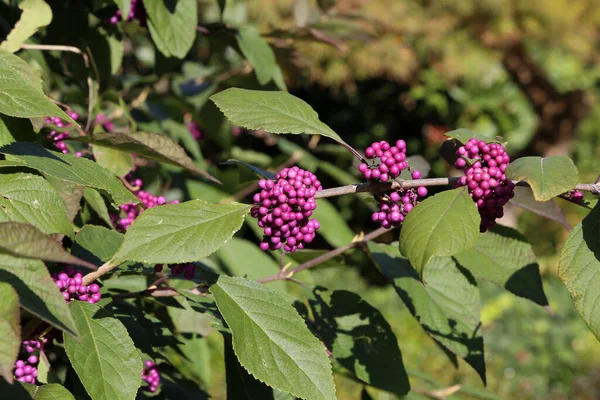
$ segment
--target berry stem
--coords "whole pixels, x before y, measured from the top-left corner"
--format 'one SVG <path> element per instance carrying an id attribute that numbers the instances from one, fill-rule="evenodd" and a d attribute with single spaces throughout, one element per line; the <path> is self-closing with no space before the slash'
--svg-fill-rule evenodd
<path id="1" fill-rule="evenodd" d="M 293 277 L 293 275 L 301 271 L 312 268 L 341 254 L 348 250 L 362 245 L 382 235 L 391 230 L 381 227 L 364 236 L 363 240 L 358 240 L 332 250 L 300 265 L 290 270 L 283 270 L 276 274 L 258 279 L 257 282 L 262 283 L 266 283 L 279 280 L 287 280 Z"/>

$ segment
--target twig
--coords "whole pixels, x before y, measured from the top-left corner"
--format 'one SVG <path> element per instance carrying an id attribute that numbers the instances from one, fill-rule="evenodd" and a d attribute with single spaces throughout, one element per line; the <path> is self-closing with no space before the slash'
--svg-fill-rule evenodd
<path id="1" fill-rule="evenodd" d="M 80 49 L 74 46 L 58 45 L 25 44 L 21 44 L 21 48 L 25 50 L 46 50 L 53 51 L 51 50 L 70 52 L 78 54 L 82 56 L 86 68 L 89 72 L 90 68 L 90 64 L 88 55 Z M 92 111 L 93 107 L 92 101 L 93 95 L 93 84 L 91 76 L 88 71 L 87 81 L 88 89 L 88 112 L 86 124 L 84 130 L 87 133 L 89 129 L 91 124 Z"/>
<path id="2" fill-rule="evenodd" d="M 95 281 L 97 279 L 109 272 L 121 264 L 112 265 L 110 264 L 110 260 L 102 265 L 96 270 L 89 273 L 84 276 L 83 277 L 83 285 L 89 285 Z"/>
<path id="3" fill-rule="evenodd" d="M 332 250 L 322 255 L 304 263 L 290 270 L 282 270 L 278 273 L 273 275 L 258 279 L 257 282 L 261 283 L 265 283 L 280 280 L 287 280 L 293 277 L 293 275 L 301 271 L 312 268 L 328 260 L 341 254 L 350 249 L 360 246 L 369 241 L 391 230 L 382 227 L 369 233 L 361 240 L 354 241 L 344 246 Z"/>
<path id="4" fill-rule="evenodd" d="M 457 384 L 449 387 L 436 390 L 428 390 L 415 388 L 411 389 L 414 392 L 438 400 L 445 400 L 446 396 L 450 396 L 458 392 L 461 388 L 461 384 Z"/>

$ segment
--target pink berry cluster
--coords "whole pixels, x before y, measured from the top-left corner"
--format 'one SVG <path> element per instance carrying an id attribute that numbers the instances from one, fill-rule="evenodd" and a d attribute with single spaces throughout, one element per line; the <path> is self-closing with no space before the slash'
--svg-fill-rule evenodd
<path id="1" fill-rule="evenodd" d="M 407 214 L 413 209 L 415 205 L 419 203 L 419 198 L 426 197 L 428 192 L 426 187 L 421 186 L 417 188 L 405 188 L 395 191 L 386 191 L 383 196 L 377 198 L 380 205 L 380 211 L 372 213 L 372 220 L 379 223 L 383 227 L 387 229 L 392 227 L 396 227 L 402 224 Z M 412 174 L 413 179 L 420 179 L 421 174 L 419 170 L 414 170 Z"/>
<path id="2" fill-rule="evenodd" d="M 561 196 L 568 200 L 575 203 L 580 203 L 583 201 L 584 197 L 583 193 L 581 191 L 577 190 L 572 190 L 570 191 L 565 193 Z"/>
<path id="3" fill-rule="evenodd" d="M 72 266 L 67 266 L 63 272 L 53 274 L 52 277 L 56 285 L 61 292 L 63 297 L 67 303 L 73 300 L 87 301 L 89 303 L 93 304 L 98 302 L 101 298 L 100 287 L 95 283 L 88 285 L 83 285 L 83 277 L 81 273 L 76 271 Z"/>
<path id="4" fill-rule="evenodd" d="M 464 145 L 458 148 L 456 155 L 455 167 L 462 169 L 465 174 L 457 183 L 457 187 L 467 186 L 471 197 L 476 202 L 481 218 L 480 231 L 484 232 L 496 224 L 495 219 L 503 217 L 503 207 L 514 195 L 514 184 L 505 175 L 505 171 L 510 161 L 510 157 L 506 153 L 503 145 L 496 143 L 488 143 L 472 138 Z"/>
<path id="5" fill-rule="evenodd" d="M 64 154 L 68 154 L 69 151 L 65 142 L 63 141 L 70 137 L 70 131 L 59 132 L 55 130 L 51 130 L 48 136 L 51 140 L 52 139 L 56 147 Z M 63 122 L 64 121 L 58 117 L 53 116 L 45 118 L 45 123 L 52 124 L 60 128 L 67 128 L 71 126 L 71 124 Z M 73 120 L 77 120 L 79 117 L 77 113 L 73 111 L 69 111 L 68 114 Z M 83 155 L 79 152 L 75 153 L 76 157 L 80 157 Z"/>
<path id="6" fill-rule="evenodd" d="M 139 209 L 135 204 L 125 204 L 120 206 L 125 216 L 120 218 L 114 215 L 111 217 L 118 231 L 125 232 L 143 210 Z M 152 208 L 161 205 L 166 204 L 167 202 L 164 196 L 155 196 L 145 191 L 140 189 L 143 184 L 142 179 L 131 179 L 129 176 L 130 183 L 138 189 L 133 192 L 147 208 Z M 180 202 L 177 200 L 173 200 L 168 204 L 176 204 Z"/>
<path id="7" fill-rule="evenodd" d="M 104 130 L 109 133 L 113 132 L 115 128 L 113 122 L 106 116 L 102 113 L 98 113 L 95 118 L 95 122 L 97 125 L 101 125 Z"/>
<path id="8" fill-rule="evenodd" d="M 142 0 L 131 0 L 129 13 L 125 21 L 130 22 L 134 19 L 138 19 L 141 26 L 146 26 L 147 17 L 147 13 L 143 4 Z M 117 10 L 114 15 L 105 21 L 112 24 L 116 24 L 123 20 L 123 18 L 121 10 Z"/>
<path id="9" fill-rule="evenodd" d="M 251 208 L 251 216 L 258 219 L 258 226 L 264 229 L 264 235 L 260 247 L 263 251 L 279 249 L 283 247 L 285 251 L 292 252 L 303 248 L 315 238 L 315 231 L 321 226 L 316 219 L 309 219 L 316 208 L 315 195 L 322 187 L 320 182 L 314 174 L 295 166 L 290 168 L 285 168 L 277 174 L 275 180 L 259 180 L 261 191 L 255 194 L 253 199 L 256 204 Z"/>
<path id="10" fill-rule="evenodd" d="M 33 384 L 35 385 L 38 371 L 37 368 L 39 361 L 39 353 L 47 342 L 47 338 L 39 340 L 27 340 L 22 343 L 25 349 L 26 359 L 18 359 L 15 363 L 14 376 L 18 381 Z"/>
<path id="11" fill-rule="evenodd" d="M 158 371 L 157 364 L 150 360 L 146 360 L 144 364 L 144 369 L 142 373 L 142 379 L 148 383 L 147 387 L 143 388 L 146 390 L 153 393 L 155 393 L 160 383 L 160 374 Z"/>
<path id="12" fill-rule="evenodd" d="M 182 274 L 187 279 L 192 280 L 195 275 L 195 266 L 191 263 L 184 263 L 182 264 L 175 264 L 167 265 L 172 275 L 177 276 Z M 164 268 L 163 264 L 158 264 L 154 266 L 154 271 L 157 273 L 162 272 Z"/>
<path id="13" fill-rule="evenodd" d="M 199 140 L 203 138 L 204 136 L 204 132 L 200 129 L 199 125 L 195 120 L 194 122 L 193 120 L 186 123 L 186 126 L 194 138 L 194 139 Z"/>
<path id="14" fill-rule="evenodd" d="M 402 171 L 408 168 L 408 164 L 406 160 L 406 142 L 403 140 L 398 140 L 395 145 L 391 145 L 386 141 L 373 142 L 365 151 L 365 158 L 368 160 L 373 160 L 373 164 L 361 163 L 358 168 L 367 180 L 375 181 L 379 180 L 386 182 L 398 177 Z"/>

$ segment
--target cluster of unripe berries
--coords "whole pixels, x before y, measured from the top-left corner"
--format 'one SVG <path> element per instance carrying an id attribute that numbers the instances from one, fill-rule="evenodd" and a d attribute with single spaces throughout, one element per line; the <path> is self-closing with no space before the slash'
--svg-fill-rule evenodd
<path id="1" fill-rule="evenodd" d="M 39 353 L 43 347 L 47 342 L 47 338 L 39 340 L 27 340 L 22 343 L 25 349 L 26 357 L 25 359 L 18 359 L 15 363 L 14 376 L 18 381 L 26 383 L 35 384 L 38 372 L 37 368 L 39 361 Z"/>
<path id="2" fill-rule="evenodd" d="M 70 131 L 59 132 L 55 130 L 51 130 L 48 136 L 54 143 L 57 149 L 58 149 L 64 154 L 68 154 L 69 151 L 65 142 L 63 141 L 70 137 Z M 49 124 L 53 124 L 59 128 L 67 128 L 71 126 L 71 124 L 63 122 L 63 120 L 58 117 L 53 116 L 45 118 L 45 122 Z M 68 111 L 68 115 L 74 120 L 77 120 L 79 117 L 77 113 L 73 111 Z M 74 153 L 77 157 L 81 157 L 83 155 L 79 152 Z"/>
<path id="3" fill-rule="evenodd" d="M 152 393 L 156 392 L 157 389 L 160 383 L 160 374 L 158 371 L 156 363 L 150 360 L 146 360 L 144 364 L 144 369 L 142 373 L 142 379 L 147 382 L 148 385 L 144 389 Z"/>
<path id="4" fill-rule="evenodd" d="M 194 122 L 193 120 L 186 123 L 186 126 L 191 134 L 194 138 L 194 139 L 199 140 L 203 138 L 204 136 L 204 132 L 200 129 L 199 125 L 195 120 Z"/>
<path id="5" fill-rule="evenodd" d="M 465 175 L 458 180 L 457 187 L 467 186 L 470 195 L 477 205 L 481 218 L 480 231 L 484 232 L 496 224 L 495 219 L 503 217 L 503 207 L 514 195 L 514 183 L 505 177 L 505 171 L 510 161 L 510 158 L 501 144 L 497 143 L 488 143 L 472 138 L 465 145 L 458 148 L 456 155 L 455 167 L 462 169 Z"/>
<path id="6" fill-rule="evenodd" d="M 141 26 L 146 26 L 147 17 L 147 13 L 143 4 L 142 0 L 131 0 L 129 13 L 125 21 L 130 22 L 134 19 L 138 19 Z M 106 22 L 108 22 L 112 24 L 116 24 L 123 20 L 123 16 L 121 10 L 117 10 L 114 15 L 109 18 Z"/>
<path id="7" fill-rule="evenodd" d="M 143 210 L 133 204 L 125 204 L 120 206 L 121 209 L 125 216 L 120 218 L 114 215 L 111 217 L 117 229 L 122 232 L 126 231 L 129 227 Z M 163 196 L 155 196 L 143 190 L 140 189 L 144 182 L 140 179 L 130 179 L 130 183 L 138 189 L 133 192 L 147 208 L 152 208 L 160 205 L 167 204 L 166 198 Z M 178 200 L 174 200 L 168 203 L 171 204 L 176 204 L 180 202 Z"/>
<path id="8" fill-rule="evenodd" d="M 359 164 L 359 170 L 367 180 L 387 182 L 399 176 L 403 170 L 408 169 L 408 164 L 406 160 L 406 142 L 403 140 L 398 140 L 394 146 L 385 141 L 373 142 L 365 151 L 365 159 L 375 161 L 371 164 L 363 163 Z"/>
<path id="9" fill-rule="evenodd" d="M 192 280 L 195 275 L 195 266 L 191 263 L 185 263 L 183 264 L 175 264 L 167 265 L 172 275 L 177 276 L 182 274 L 187 279 Z M 154 266 L 154 271 L 157 273 L 162 272 L 164 268 L 163 264 L 158 264 Z"/>
<path id="10" fill-rule="evenodd" d="M 68 265 L 63 272 L 53 274 L 52 277 L 56 285 L 59 289 L 63 297 L 67 303 L 73 300 L 87 301 L 89 303 L 93 304 L 98 302 L 101 298 L 100 287 L 95 283 L 88 285 L 83 285 L 83 277 L 80 272 L 76 272 L 74 268 Z"/>
<path id="11" fill-rule="evenodd" d="M 309 219 L 316 208 L 315 195 L 322 187 L 320 182 L 314 174 L 295 166 L 290 168 L 285 168 L 277 174 L 275 180 L 259 180 L 259 186 L 261 191 L 255 194 L 253 199 L 256 204 L 251 209 L 251 216 L 258 219 L 258 226 L 263 228 L 264 237 L 259 247 L 263 250 L 276 250 L 283 247 L 285 251 L 292 252 L 303 248 L 314 239 L 316 230 L 321 226 L 316 219 Z"/>

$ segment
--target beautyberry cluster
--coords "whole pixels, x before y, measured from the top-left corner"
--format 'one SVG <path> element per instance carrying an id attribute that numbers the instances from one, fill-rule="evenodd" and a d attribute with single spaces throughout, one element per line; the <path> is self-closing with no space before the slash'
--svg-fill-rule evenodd
<path id="1" fill-rule="evenodd" d="M 406 142 L 403 140 L 398 140 L 394 146 L 385 141 L 375 142 L 365 150 L 365 158 L 369 160 L 374 160 L 373 164 L 361 163 L 358 170 L 364 175 L 367 180 L 375 181 L 379 180 L 386 182 L 399 176 L 403 170 L 408 169 L 408 164 L 406 160 Z"/>
<path id="2" fill-rule="evenodd" d="M 134 19 L 138 19 L 141 26 L 146 26 L 147 17 L 147 13 L 143 4 L 142 0 L 131 0 L 129 13 L 125 21 L 130 22 Z M 123 18 L 121 10 L 117 10 L 114 15 L 109 18 L 106 22 L 108 22 L 112 24 L 116 24 L 122 20 Z"/>
<path id="3" fill-rule="evenodd" d="M 14 376 L 18 381 L 33 384 L 35 385 L 38 371 L 37 368 L 39 361 L 39 354 L 43 347 L 47 342 L 46 338 L 39 340 L 27 340 L 22 343 L 25 349 L 25 359 L 18 359 L 15 363 Z"/>
<path id="4" fill-rule="evenodd" d="M 458 148 L 456 155 L 455 167 L 462 169 L 465 174 L 457 183 L 457 187 L 467 186 L 471 197 L 476 202 L 481 218 L 480 231 L 484 232 L 496 224 L 495 219 L 503 217 L 503 207 L 514 195 L 514 184 L 506 178 L 505 171 L 510 161 L 510 157 L 506 153 L 503 145 L 496 143 L 489 144 L 484 141 L 479 141 L 475 138 L 471 138 L 465 145 Z"/>
<path id="5" fill-rule="evenodd" d="M 197 122 L 192 120 L 186 123 L 186 126 L 192 135 L 196 140 L 200 140 L 204 137 L 204 133 L 200 128 Z"/>
<path id="6" fill-rule="evenodd" d="M 104 130 L 109 133 L 113 132 L 115 128 L 113 122 L 106 116 L 102 113 L 98 113 L 95 118 L 94 122 L 98 125 L 101 125 Z"/>
<path id="7" fill-rule="evenodd" d="M 372 213 L 372 220 L 379 223 L 383 227 L 387 229 L 392 227 L 396 227 L 402 224 L 407 214 L 413 209 L 415 205 L 419 203 L 419 199 L 424 197 L 428 194 L 426 187 L 421 187 L 415 188 L 405 188 L 395 191 L 388 191 L 384 192 L 384 196 L 376 198 L 380 205 L 380 211 Z M 419 170 L 414 170 L 412 174 L 413 179 L 419 179 L 421 175 Z"/>
<path id="8" fill-rule="evenodd" d="M 167 266 L 170 270 L 171 274 L 175 276 L 183 274 L 186 279 L 192 280 L 195 275 L 195 266 L 191 263 L 186 263 L 182 264 L 172 264 Z M 154 266 L 154 271 L 158 273 L 164 270 L 163 264 L 158 264 Z"/>
<path id="9" fill-rule="evenodd" d="M 81 273 L 76 271 L 72 266 L 67 266 L 63 272 L 53 274 L 52 277 L 56 285 L 61 292 L 64 299 L 68 303 L 72 300 L 86 301 L 92 304 L 96 303 L 101 299 L 100 288 L 96 283 L 88 285 L 83 285 L 83 277 Z"/>
<path id="10" fill-rule="evenodd" d="M 123 232 L 127 230 L 137 217 L 143 210 L 139 209 L 135 204 L 125 204 L 120 206 L 125 215 L 124 217 L 120 218 L 114 215 L 111 217 L 117 229 L 118 230 Z M 164 196 L 155 196 L 143 190 L 140 189 L 144 182 L 140 179 L 132 179 L 128 177 L 130 183 L 138 189 L 133 192 L 147 208 L 152 208 L 161 205 L 166 204 L 167 202 Z M 173 200 L 168 204 L 176 204 L 180 202 L 177 200 Z"/>
<path id="11" fill-rule="evenodd" d="M 303 248 L 315 238 L 315 231 L 321 226 L 316 219 L 309 219 L 316 208 L 316 203 L 314 199 L 316 192 L 322 188 L 321 183 L 314 174 L 295 166 L 290 168 L 285 168 L 277 174 L 275 180 L 259 180 L 261 191 L 255 194 L 253 199 L 256 204 L 251 208 L 251 216 L 258 219 L 258 226 L 264 229 L 263 241 L 259 244 L 262 250 L 275 250 L 283 247 L 285 251 L 292 252 Z"/>
<path id="12" fill-rule="evenodd" d="M 150 360 L 146 360 L 144 364 L 144 369 L 142 373 L 142 379 L 148 383 L 148 386 L 143 389 L 153 393 L 156 391 L 160 383 L 160 374 L 158 371 L 156 363 Z"/>
<path id="13" fill-rule="evenodd" d="M 583 200 L 584 196 L 582 192 L 577 190 L 572 190 L 563 194 L 563 197 L 572 202 L 577 203 L 581 203 Z"/>
<path id="14" fill-rule="evenodd" d="M 70 131 L 59 132 L 55 130 L 51 130 L 48 136 L 52 139 L 56 147 L 64 154 L 68 154 L 69 151 L 65 142 L 63 141 L 70 137 Z M 58 117 L 53 116 L 45 118 L 45 122 L 56 126 L 60 128 L 67 128 L 71 126 L 71 124 L 63 122 L 63 120 Z M 73 120 L 77 120 L 79 117 L 77 113 L 73 111 L 69 111 L 68 114 Z M 80 157 L 83 155 L 79 152 L 75 153 L 76 157 Z"/>

